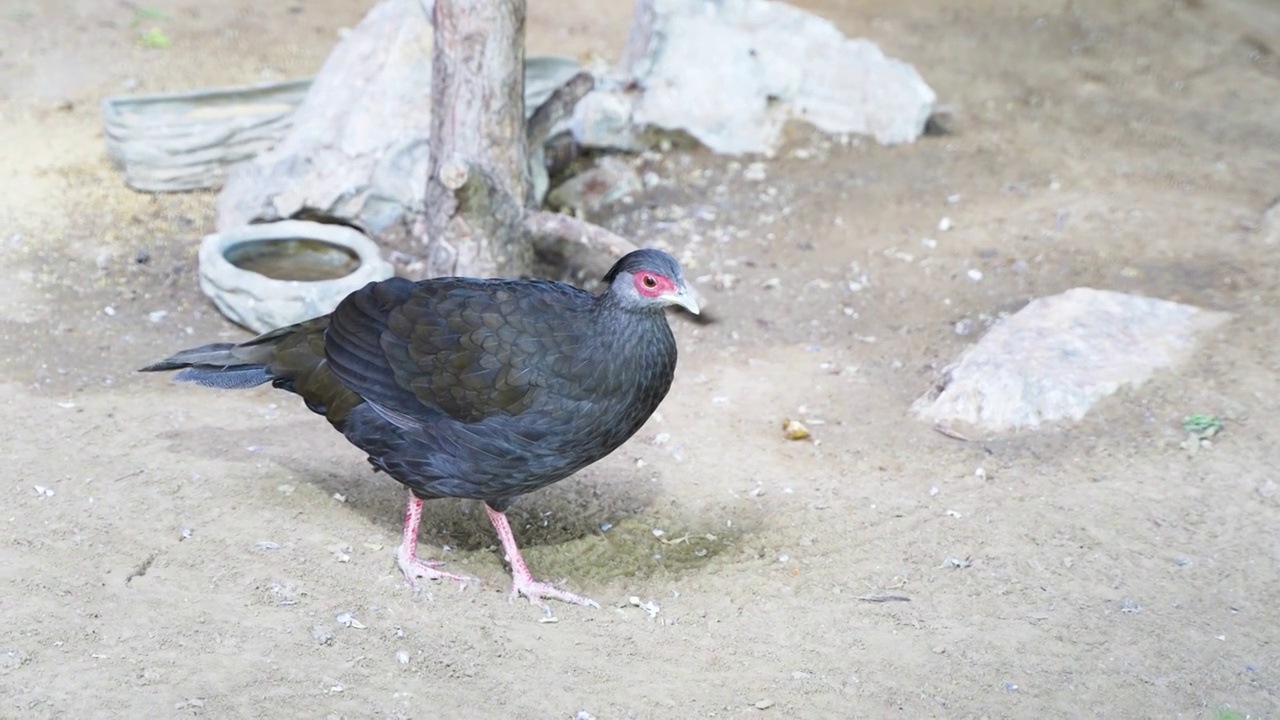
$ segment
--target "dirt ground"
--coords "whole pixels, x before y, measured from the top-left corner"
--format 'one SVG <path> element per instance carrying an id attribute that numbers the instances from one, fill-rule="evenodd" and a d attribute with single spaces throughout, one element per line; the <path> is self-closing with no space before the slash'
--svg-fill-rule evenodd
<path id="1" fill-rule="evenodd" d="M 483 581 L 477 588 L 434 585 L 416 602 L 393 565 L 403 493 L 295 398 L 269 389 L 223 394 L 132 371 L 185 346 L 249 336 L 223 319 L 196 288 L 195 247 L 211 226 L 215 194 L 150 196 L 129 191 L 106 159 L 96 105 L 103 96 L 245 83 L 311 74 L 368 0 L 314 0 L 292 3 L 152 1 L 168 18 L 137 23 L 133 5 L 102 0 L 7 0 L 0 22 L 0 392 L 5 498 L 0 528 L 0 717 L 571 718 L 822 717 L 1280 717 L 1280 245 L 1266 243 L 1262 213 L 1280 192 L 1280 7 L 1269 0 L 806 1 L 802 4 L 918 66 L 949 110 L 949 134 L 894 149 L 794 130 L 759 182 L 743 160 L 672 151 L 649 163 L 664 184 L 601 221 L 643 243 L 667 243 L 704 284 L 718 322 L 673 321 L 682 350 L 676 386 L 652 423 L 613 457 L 516 505 L 512 520 L 534 572 L 600 600 L 603 610 L 558 606 L 554 625 L 526 603 L 507 603 L 508 580 L 485 516 L 474 503 L 435 502 L 423 523 L 422 550 Z M 985 322 L 1034 298 L 1081 285 L 1147 294 L 1236 313 L 1185 366 L 1105 401 L 1083 423 L 972 443 L 947 437 L 910 417 L 907 407 L 978 333 L 957 335 L 957 321 Z M 627 32 L 628 1 L 531 0 L 530 51 L 616 55 Z M 1181 418 L 1192 411 L 1228 418 L 1211 448 L 1185 449 Z M 809 420 L 816 442 L 787 442 L 779 425 L 787 417 Z M 136 40 L 159 24 L 173 45 L 149 50 Z M 656 617 L 628 601 L 656 602 Z"/>

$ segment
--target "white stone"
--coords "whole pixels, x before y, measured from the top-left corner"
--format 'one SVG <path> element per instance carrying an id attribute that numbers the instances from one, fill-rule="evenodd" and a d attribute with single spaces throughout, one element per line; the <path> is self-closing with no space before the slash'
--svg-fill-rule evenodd
<path id="1" fill-rule="evenodd" d="M 643 57 L 632 65 L 635 83 L 630 87 L 603 88 L 591 100 L 579 105 L 573 127 L 577 141 L 598 146 L 627 148 L 635 143 L 635 129 L 648 126 L 686 132 L 714 151 L 722 154 L 771 153 L 777 149 L 784 124 L 791 119 L 804 120 L 831 134 L 868 134 L 885 145 L 917 140 L 935 107 L 936 95 L 911 64 L 889 58 L 870 40 L 846 38 L 831 22 L 793 6 L 769 0 L 653 0 L 654 17 Z"/>
<path id="2" fill-rule="evenodd" d="M 1034 300 L 1023 309 L 992 327 L 980 341 L 966 350 L 958 361 L 944 370 L 941 382 L 912 405 L 916 417 L 930 423 L 962 421 L 990 431 L 1037 427 L 1046 422 L 1080 420 L 1097 401 L 1124 386 L 1141 386 L 1156 370 L 1172 367 L 1189 355 L 1196 345 L 1198 333 L 1217 327 L 1231 318 L 1230 314 L 1147 297 L 1077 287 L 1058 295 Z"/>

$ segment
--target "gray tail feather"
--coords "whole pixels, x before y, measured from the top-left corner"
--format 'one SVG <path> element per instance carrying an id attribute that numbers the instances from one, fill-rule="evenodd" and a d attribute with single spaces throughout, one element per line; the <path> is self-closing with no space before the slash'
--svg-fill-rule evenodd
<path id="1" fill-rule="evenodd" d="M 241 389 L 253 387 L 269 382 L 274 379 L 265 365 L 247 363 L 230 352 L 235 346 L 231 343 L 216 343 L 182 351 L 169 358 L 140 369 L 141 372 L 152 372 L 182 370 L 174 378 L 179 381 L 196 383 L 204 386 L 222 389 Z"/>

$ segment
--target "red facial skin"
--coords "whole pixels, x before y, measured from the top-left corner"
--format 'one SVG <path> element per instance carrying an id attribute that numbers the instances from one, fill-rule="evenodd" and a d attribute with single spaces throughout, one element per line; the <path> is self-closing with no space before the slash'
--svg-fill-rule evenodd
<path id="1" fill-rule="evenodd" d="M 674 282 L 661 274 L 647 271 L 639 271 L 634 274 L 634 280 L 637 291 L 644 297 L 657 298 L 664 295 L 677 293 L 677 288 Z"/>

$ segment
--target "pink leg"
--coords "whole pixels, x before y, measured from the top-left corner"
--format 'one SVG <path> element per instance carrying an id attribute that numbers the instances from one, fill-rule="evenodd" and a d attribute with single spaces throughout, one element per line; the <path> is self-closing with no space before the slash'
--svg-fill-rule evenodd
<path id="1" fill-rule="evenodd" d="M 499 538 L 506 558 L 511 567 L 513 578 L 513 587 L 510 597 L 513 601 L 517 595 L 524 595 L 535 605 L 540 606 L 550 617 L 551 611 L 542 598 L 555 599 L 574 604 L 598 608 L 599 604 L 588 598 L 559 589 L 552 584 L 535 580 L 522 557 L 505 513 L 495 511 L 486 504 L 485 508 Z"/>
<path id="2" fill-rule="evenodd" d="M 415 595 L 421 590 L 418 581 L 421 578 L 432 580 L 449 579 L 464 582 L 475 581 L 471 577 L 443 572 L 435 569 L 444 563 L 437 561 L 425 561 L 417 558 L 416 554 L 418 530 L 422 511 L 423 500 L 416 497 L 413 493 L 409 492 L 402 538 L 402 542 L 397 552 L 397 563 L 409 585 L 413 588 Z"/>

